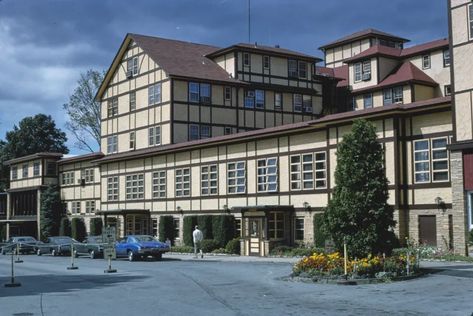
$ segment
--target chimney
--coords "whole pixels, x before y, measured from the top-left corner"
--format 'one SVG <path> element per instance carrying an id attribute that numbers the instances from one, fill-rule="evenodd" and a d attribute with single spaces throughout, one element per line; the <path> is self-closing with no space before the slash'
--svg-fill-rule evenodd
<path id="1" fill-rule="evenodd" d="M 275 48 L 280 48 L 280 46 L 281 45 L 277 44 L 276 43 Z"/>

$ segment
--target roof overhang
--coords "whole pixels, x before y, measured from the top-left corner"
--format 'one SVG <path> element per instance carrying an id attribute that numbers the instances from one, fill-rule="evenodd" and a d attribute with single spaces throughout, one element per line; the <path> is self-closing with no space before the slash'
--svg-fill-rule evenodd
<path id="1" fill-rule="evenodd" d="M 123 216 L 130 215 L 149 215 L 151 210 L 147 209 L 114 209 L 112 210 L 108 210 L 96 211 L 95 214 L 98 215 L 102 215 L 107 216 L 109 215 L 114 216 L 119 215 Z"/>
<path id="2" fill-rule="evenodd" d="M 6 166 L 19 163 L 38 159 L 43 158 L 55 159 L 59 159 L 64 156 L 63 155 L 62 153 L 44 152 L 40 152 L 42 153 L 37 153 L 25 156 L 12 159 L 8 160 L 2 163 Z"/>

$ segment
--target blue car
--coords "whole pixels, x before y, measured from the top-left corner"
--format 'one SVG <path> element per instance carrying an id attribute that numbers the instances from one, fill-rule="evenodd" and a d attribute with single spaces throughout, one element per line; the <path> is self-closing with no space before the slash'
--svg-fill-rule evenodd
<path id="1" fill-rule="evenodd" d="M 129 261 L 133 261 L 151 256 L 156 259 L 161 259 L 163 253 L 170 251 L 170 247 L 165 243 L 159 241 L 152 236 L 144 235 L 131 235 L 123 238 L 118 241 L 115 246 L 117 259 L 119 257 L 127 257 Z"/>

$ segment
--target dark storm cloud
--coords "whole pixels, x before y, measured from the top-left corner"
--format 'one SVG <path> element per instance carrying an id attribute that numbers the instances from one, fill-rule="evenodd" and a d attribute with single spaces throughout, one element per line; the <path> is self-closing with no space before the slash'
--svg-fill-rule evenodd
<path id="1" fill-rule="evenodd" d="M 80 73 L 90 68 L 101 70 L 108 68 L 118 48 L 126 33 L 138 33 L 203 43 L 224 47 L 235 43 L 247 41 L 247 0 L 37 0 L 2 0 L 0 4 L 0 43 L 2 47 L 0 81 L 0 137 L 24 116 L 44 112 L 53 115 L 61 128 L 65 121 L 61 107 L 68 99 L 74 88 Z M 279 44 L 284 47 L 320 56 L 319 46 L 356 31 L 371 27 L 411 39 L 415 44 L 447 36 L 447 17 L 446 0 L 392 0 L 388 1 L 362 0 L 357 1 L 339 0 L 324 1 L 318 0 L 251 0 L 251 41 L 269 45 Z"/>

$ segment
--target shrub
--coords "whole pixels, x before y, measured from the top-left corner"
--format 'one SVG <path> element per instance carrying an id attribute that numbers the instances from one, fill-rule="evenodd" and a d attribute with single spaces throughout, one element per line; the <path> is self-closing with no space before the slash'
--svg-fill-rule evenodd
<path id="1" fill-rule="evenodd" d="M 59 235 L 60 236 L 71 236 L 71 223 L 68 217 L 63 217 L 60 222 Z"/>
<path id="2" fill-rule="evenodd" d="M 274 247 L 270 252 L 270 254 L 276 256 L 296 257 L 310 256 L 315 253 L 324 253 L 324 249 L 322 248 L 318 248 L 312 247 L 308 248 L 298 247 L 292 247 L 284 245 L 279 245 L 281 246 Z"/>
<path id="3" fill-rule="evenodd" d="M 469 233 L 469 241 L 472 245 L 473 243 L 473 229 L 471 229 Z"/>
<path id="4" fill-rule="evenodd" d="M 237 254 L 239 255 L 241 250 L 240 249 L 240 239 L 238 238 L 236 238 L 229 241 L 228 242 L 225 247 L 226 253 L 233 254 Z"/>
<path id="5" fill-rule="evenodd" d="M 71 220 L 71 237 L 80 242 L 81 242 L 85 239 L 86 235 L 86 229 L 84 221 L 82 218 L 81 218 L 76 217 Z"/>
<path id="6" fill-rule="evenodd" d="M 187 246 L 172 246 L 171 250 L 172 252 L 183 253 L 193 253 L 194 250 L 193 247 Z"/>
<path id="7" fill-rule="evenodd" d="M 235 234 L 236 227 L 235 223 L 235 219 L 233 215 L 217 215 L 213 217 L 212 224 L 213 236 L 216 241 L 220 247 L 225 247 L 228 242 L 234 238 Z"/>
<path id="8" fill-rule="evenodd" d="M 90 235 L 93 236 L 101 235 L 102 234 L 103 224 L 102 219 L 100 218 L 91 218 L 90 223 Z"/>
<path id="9" fill-rule="evenodd" d="M 323 226 L 324 222 L 323 213 L 318 213 L 320 214 L 314 214 L 313 221 L 314 236 L 315 242 L 315 246 L 317 247 L 321 247 L 321 248 L 325 247 L 325 241 L 330 238 L 329 237 L 326 233 Z"/>
<path id="10" fill-rule="evenodd" d="M 201 245 L 200 245 L 203 252 L 208 253 L 212 252 L 214 250 L 219 248 L 219 245 L 217 241 L 212 239 L 204 239 L 203 241 L 202 239 Z"/>
<path id="11" fill-rule="evenodd" d="M 218 248 L 214 250 L 210 253 L 219 254 L 225 254 L 227 253 L 225 248 Z"/>
<path id="12" fill-rule="evenodd" d="M 174 243 L 175 236 L 174 221 L 173 216 L 169 215 L 164 215 L 166 216 L 160 216 L 159 221 L 159 239 L 160 241 L 164 241 L 167 239 L 171 240 L 172 243 Z"/>
<path id="13" fill-rule="evenodd" d="M 203 234 L 203 239 L 213 239 L 212 226 L 213 220 L 213 216 L 211 215 L 199 215 L 201 216 L 197 216 L 197 225 L 199 226 L 199 230 L 201 230 Z"/>
<path id="14" fill-rule="evenodd" d="M 183 222 L 183 237 L 184 245 L 188 246 L 193 247 L 193 240 L 192 233 L 194 229 L 195 225 L 197 225 L 197 216 L 185 216 Z"/>

